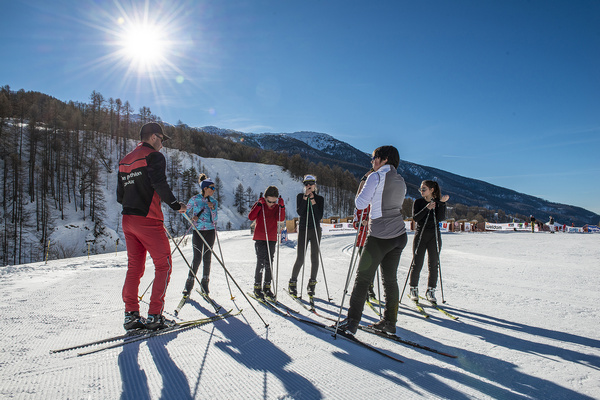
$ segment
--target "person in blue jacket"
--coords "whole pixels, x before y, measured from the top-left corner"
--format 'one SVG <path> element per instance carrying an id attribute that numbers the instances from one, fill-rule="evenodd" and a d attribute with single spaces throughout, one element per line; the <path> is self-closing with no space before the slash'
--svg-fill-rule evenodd
<path id="1" fill-rule="evenodd" d="M 189 273 L 182 295 L 189 295 L 193 287 L 201 260 L 203 264 L 203 271 L 201 281 L 202 290 L 209 295 L 209 280 L 212 252 L 212 248 L 215 242 L 216 232 L 218 202 L 213 196 L 215 192 L 215 183 L 204 174 L 200 174 L 199 178 L 199 182 L 201 189 L 201 193 L 194 196 L 188 201 L 186 213 L 192 220 L 197 230 L 194 230 L 193 237 L 193 254 L 192 269 Z M 203 237 L 199 237 L 198 231 Z"/>

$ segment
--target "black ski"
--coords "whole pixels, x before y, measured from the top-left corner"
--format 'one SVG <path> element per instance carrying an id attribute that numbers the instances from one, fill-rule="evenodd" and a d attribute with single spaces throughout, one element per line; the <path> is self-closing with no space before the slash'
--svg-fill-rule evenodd
<path id="1" fill-rule="evenodd" d="M 159 332 L 146 329 L 139 329 L 137 330 L 130 331 L 124 334 L 82 344 L 64 348 L 55 350 L 50 350 L 50 353 L 56 353 L 68 351 L 92 346 L 101 344 L 108 343 L 115 341 L 122 340 L 139 337 L 154 332 Z M 172 328 L 180 328 L 208 321 L 210 322 L 215 316 L 198 319 L 180 322 L 173 327 L 166 329 L 173 330 Z M 231 312 L 230 310 L 227 314 Z"/>
<path id="2" fill-rule="evenodd" d="M 284 311 L 280 309 L 272 303 L 262 298 L 257 297 L 254 293 L 250 292 L 247 292 L 247 295 L 252 298 L 259 302 L 261 304 L 275 312 L 283 316 L 287 316 L 287 311 Z"/>
<path id="3" fill-rule="evenodd" d="M 179 332 L 198 327 L 234 316 L 239 314 L 243 311 L 241 310 L 233 314 L 231 309 L 227 313 L 215 315 L 192 323 L 186 322 L 170 327 L 164 329 L 152 331 L 126 339 L 121 342 L 100 348 L 78 353 L 77 356 L 82 356 L 91 354 L 106 350 L 123 346 L 132 343 L 173 332 Z"/>
<path id="4" fill-rule="evenodd" d="M 408 340 L 402 338 L 394 334 L 388 334 L 374 329 L 367 326 L 359 325 L 359 330 L 366 332 L 400 343 L 412 346 L 417 348 L 435 353 L 441 355 L 452 358 L 457 358 L 457 356 L 449 354 L 421 344 Z"/>
<path id="5" fill-rule="evenodd" d="M 206 293 L 199 289 L 196 289 L 196 290 L 203 298 L 205 300 L 215 309 L 215 313 L 217 313 L 220 311 L 221 307 L 221 306 L 214 302 L 214 300 Z"/>
<path id="6" fill-rule="evenodd" d="M 311 302 L 311 307 L 308 306 L 302 302 L 301 298 L 297 297 L 288 292 L 286 292 L 289 296 L 299 304 L 305 309 L 310 312 L 320 317 L 321 318 L 329 320 L 337 323 L 337 319 L 332 318 L 321 314 L 318 312 L 314 306 L 314 298 L 312 304 Z"/>
<path id="7" fill-rule="evenodd" d="M 289 312 L 295 313 L 296 314 L 300 314 L 300 312 L 280 302 L 274 298 L 266 297 L 265 296 L 265 300 L 270 303 L 271 303 L 277 307 L 282 308 L 286 311 Z"/>
<path id="8" fill-rule="evenodd" d="M 340 336 L 348 340 L 368 349 L 381 355 L 391 359 L 398 362 L 402 363 L 404 362 L 400 359 L 384 352 L 381 350 L 358 339 L 353 335 L 347 332 L 338 330 L 336 333 L 335 327 L 331 327 L 321 323 L 307 319 L 302 318 L 294 315 L 288 312 L 288 316 L 300 322 L 314 326 L 320 328 L 329 332 L 335 337 L 339 335 Z"/>

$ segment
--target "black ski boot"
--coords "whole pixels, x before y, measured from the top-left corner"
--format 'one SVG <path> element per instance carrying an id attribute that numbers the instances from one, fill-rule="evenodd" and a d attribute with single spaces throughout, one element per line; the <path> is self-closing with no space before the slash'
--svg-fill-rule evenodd
<path id="1" fill-rule="evenodd" d="M 132 312 L 125 312 L 124 324 L 123 325 L 125 330 L 130 331 L 139 329 L 143 329 L 147 326 L 145 326 L 143 317 L 140 316 L 139 311 L 134 311 Z"/>
<path id="2" fill-rule="evenodd" d="M 372 283 L 369 287 L 368 292 L 368 298 L 371 299 L 376 299 L 377 297 L 374 291 L 374 287 Z"/>
<path id="3" fill-rule="evenodd" d="M 258 298 L 259 299 L 264 300 L 264 296 L 260 282 L 254 284 L 254 296 Z"/>
<path id="4" fill-rule="evenodd" d="M 382 332 L 391 334 L 395 334 L 396 332 L 396 326 L 393 322 L 383 319 L 378 322 L 368 326 L 375 330 Z"/>
<path id="5" fill-rule="evenodd" d="M 312 279 L 310 279 L 308 283 L 307 290 L 307 292 L 308 296 L 313 297 L 315 294 L 315 287 L 317 283 L 317 281 Z"/>
<path id="6" fill-rule="evenodd" d="M 345 319 L 339 323 L 338 327 L 338 331 L 344 332 L 348 332 L 354 334 L 356 333 L 358 329 L 359 321 L 356 320 L 351 318 L 347 318 Z"/>
<path id="7" fill-rule="evenodd" d="M 203 276 L 203 277 L 200 283 L 201 283 L 202 289 L 207 296 L 209 293 L 209 277 L 207 276 Z"/>
<path id="8" fill-rule="evenodd" d="M 176 325 L 176 321 L 166 319 L 163 315 L 159 314 L 149 314 L 146 320 L 145 325 L 146 328 L 152 330 L 158 330 L 168 328 Z"/>
<path id="9" fill-rule="evenodd" d="M 295 297 L 297 297 L 297 281 L 295 280 L 290 280 L 289 283 L 288 290 L 291 295 Z"/>
<path id="10" fill-rule="evenodd" d="M 271 283 L 269 282 L 265 282 L 263 286 L 263 293 L 265 298 L 270 300 L 275 301 L 275 296 L 271 290 Z"/>

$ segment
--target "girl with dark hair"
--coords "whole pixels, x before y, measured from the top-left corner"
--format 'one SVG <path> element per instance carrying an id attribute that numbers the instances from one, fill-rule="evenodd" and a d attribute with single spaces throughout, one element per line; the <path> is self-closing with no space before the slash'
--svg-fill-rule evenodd
<path id="1" fill-rule="evenodd" d="M 188 296 L 193 288 L 199 266 L 201 261 L 203 262 L 203 272 L 201 282 L 202 290 L 209 295 L 209 277 L 211 264 L 212 248 L 214 244 L 216 235 L 215 230 L 218 218 L 217 215 L 218 204 L 217 200 L 213 197 L 215 192 L 215 185 L 213 181 L 204 174 L 200 174 L 198 182 L 201 188 L 201 193 L 194 196 L 188 201 L 186 213 L 192 220 L 197 229 L 204 238 L 204 242 L 195 229 L 193 232 L 193 254 L 192 269 L 188 275 L 183 293 L 184 296 Z M 205 241 L 209 244 L 206 247 Z"/>
<path id="2" fill-rule="evenodd" d="M 257 262 L 255 273 L 254 295 L 258 298 L 268 298 L 274 300 L 275 296 L 271 290 L 272 272 L 271 265 L 272 267 L 278 233 L 278 227 L 279 223 L 285 220 L 285 208 L 283 200 L 279 195 L 278 187 L 270 186 L 265 190 L 264 197 L 261 196 L 251 209 L 248 218 L 256 223 L 253 238 L 255 242 L 255 250 L 257 258 Z M 261 287 L 261 282 L 263 282 L 263 269 L 264 271 L 264 282 Z"/>
<path id="3" fill-rule="evenodd" d="M 413 207 L 413 218 L 417 225 L 413 243 L 413 259 L 410 274 L 410 291 L 409 296 L 413 301 L 418 302 L 419 298 L 418 289 L 418 283 L 421 270 L 424 262 L 425 252 L 427 252 L 428 258 L 428 267 L 429 271 L 428 286 L 426 293 L 426 299 L 433 303 L 438 303 L 434 293 L 437 285 L 438 275 L 439 253 L 442 245 L 439 227 L 439 222 L 445 220 L 446 207 L 446 203 L 449 199 L 449 195 L 442 196 L 439 184 L 431 180 L 425 180 L 421 182 L 420 191 L 422 198 L 415 200 Z"/>
<path id="4" fill-rule="evenodd" d="M 297 251 L 297 256 L 289 283 L 288 290 L 292 296 L 297 296 L 297 278 L 304 263 L 306 251 L 310 242 L 311 248 L 311 271 L 307 291 L 308 296 L 314 296 L 319 262 L 319 245 L 321 237 L 321 231 L 320 222 L 323 216 L 324 206 L 324 198 L 317 194 L 316 177 L 310 174 L 304 176 L 303 182 L 304 186 L 303 192 L 297 195 L 297 212 L 299 216 Z"/>

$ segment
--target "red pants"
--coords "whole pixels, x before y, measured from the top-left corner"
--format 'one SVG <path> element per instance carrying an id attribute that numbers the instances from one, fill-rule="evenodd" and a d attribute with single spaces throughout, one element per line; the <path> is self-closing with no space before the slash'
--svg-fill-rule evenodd
<path id="1" fill-rule="evenodd" d="M 155 275 L 148 314 L 162 314 L 164 307 L 164 300 L 171 273 L 172 266 L 169 242 L 164 229 L 163 222 L 159 220 L 133 215 L 123 215 L 122 226 L 125 235 L 128 258 L 128 267 L 122 294 L 126 312 L 139 311 L 139 302 L 138 291 L 141 278 L 144 274 L 146 255 L 148 251 L 153 260 L 155 268 Z"/>

